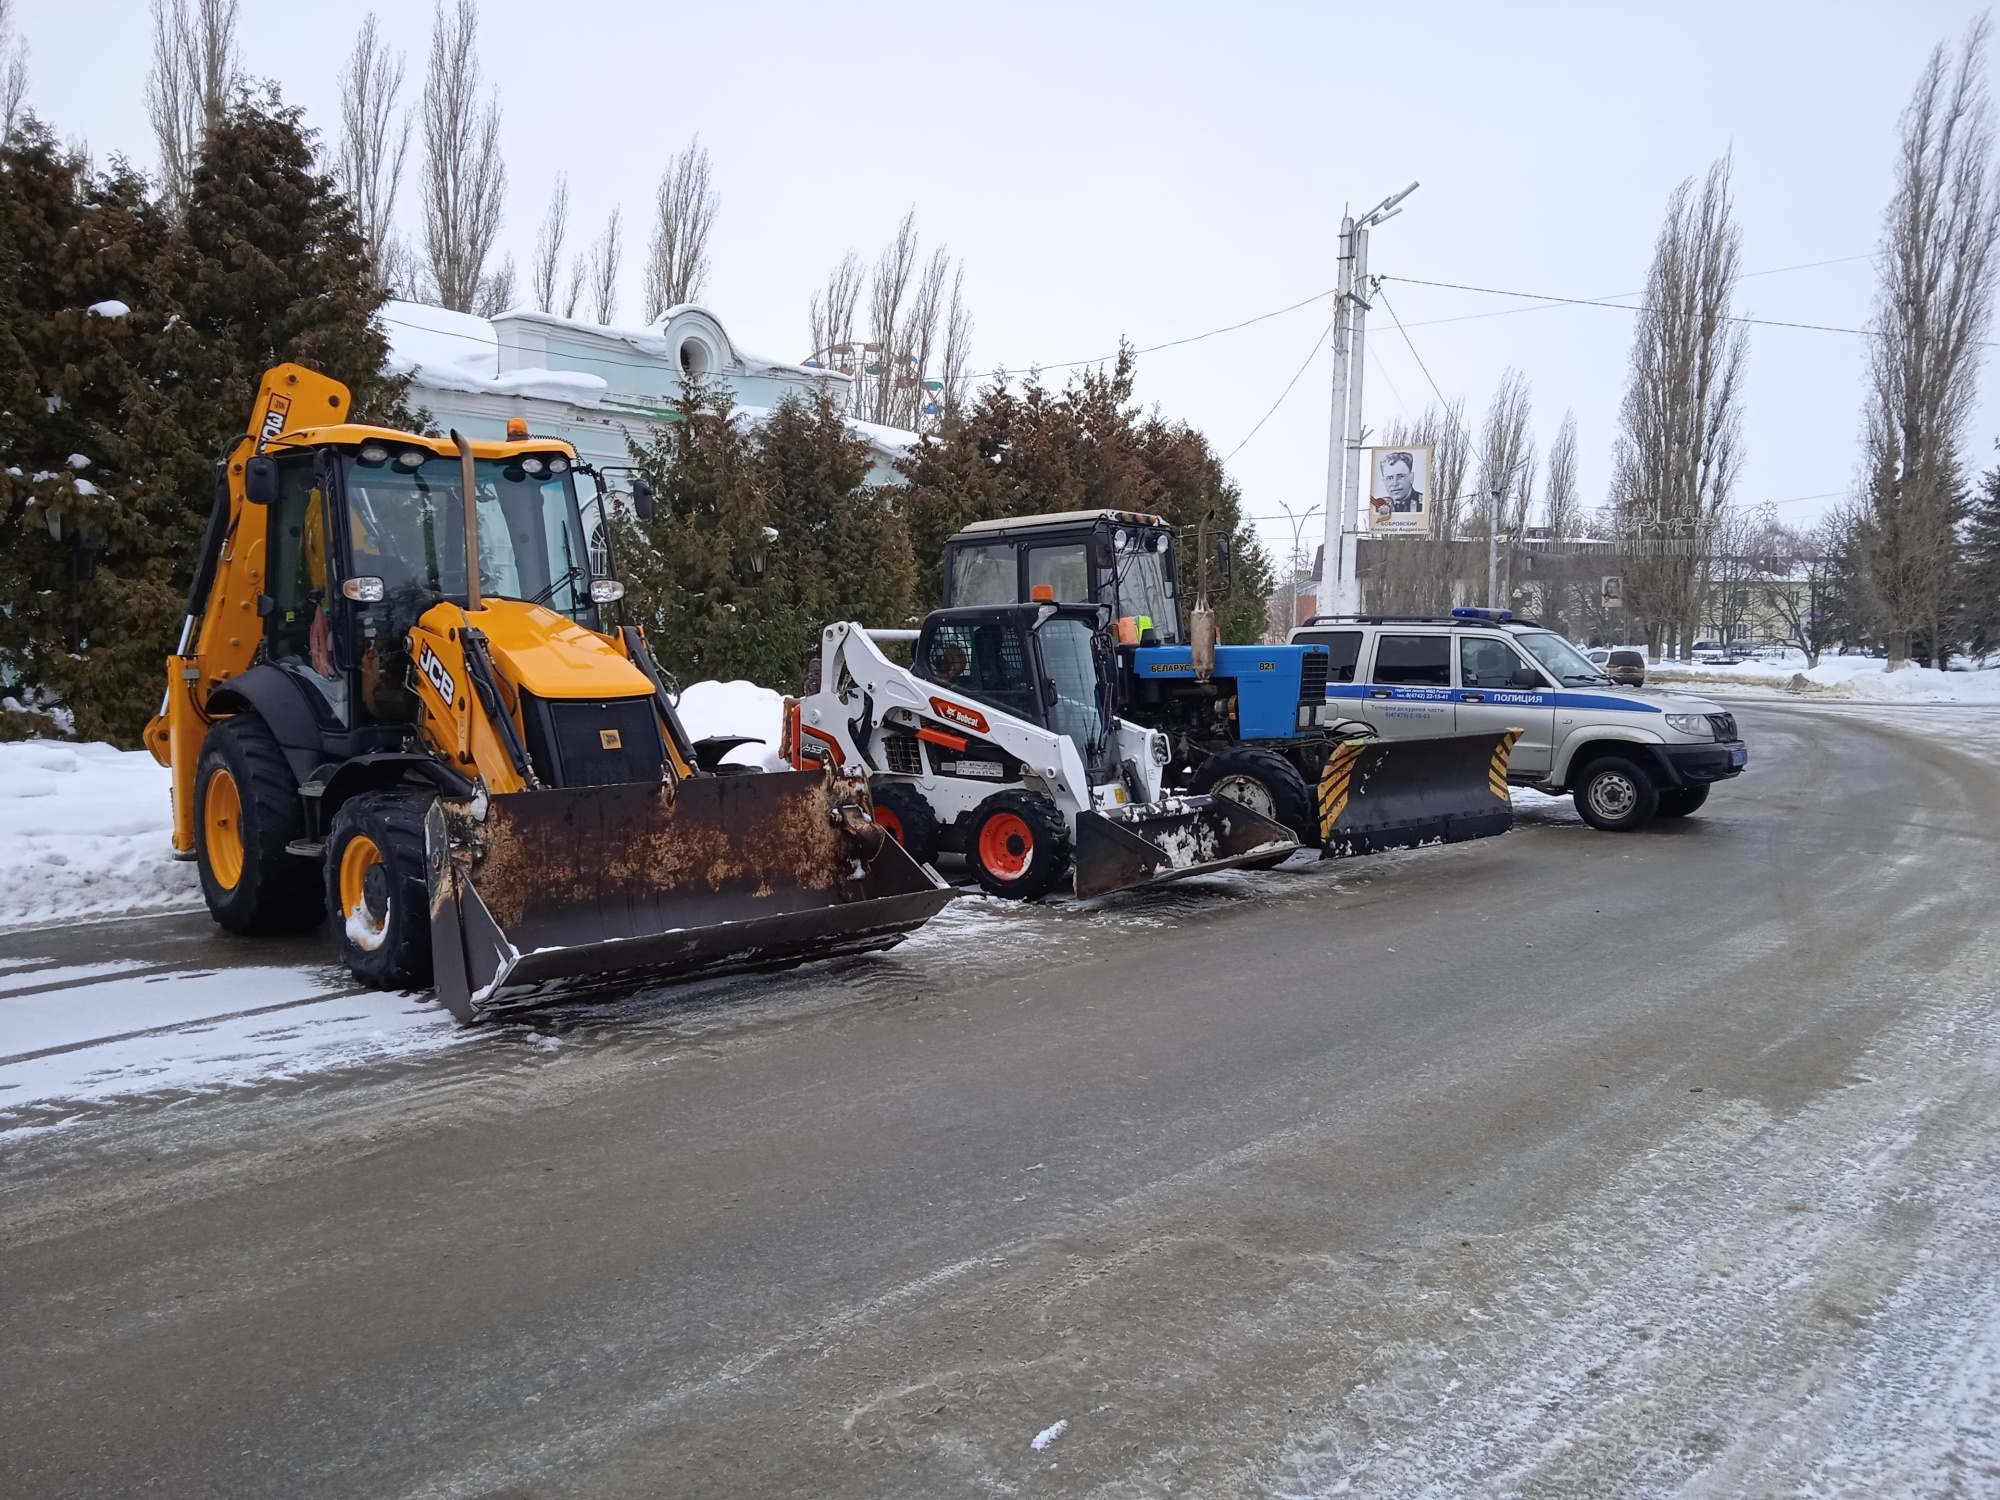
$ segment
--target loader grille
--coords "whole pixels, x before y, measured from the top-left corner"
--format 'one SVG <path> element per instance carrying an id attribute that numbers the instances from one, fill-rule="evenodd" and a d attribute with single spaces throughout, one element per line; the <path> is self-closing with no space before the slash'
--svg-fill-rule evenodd
<path id="1" fill-rule="evenodd" d="M 1330 655 L 1323 651 L 1308 651 L 1303 655 L 1300 697 L 1299 701 L 1302 706 L 1325 704 L 1330 659 Z"/>
<path id="2" fill-rule="evenodd" d="M 885 737 L 882 746 L 886 768 L 890 773 L 908 775 L 921 775 L 923 770 L 918 743 L 914 737 L 904 734 L 890 734 Z"/>
<path id="3" fill-rule="evenodd" d="M 650 696 L 604 700 L 545 700 L 523 692 L 521 696 L 529 756 L 540 779 L 550 787 L 567 788 L 658 782 L 664 771 L 664 748 L 658 716 Z"/>

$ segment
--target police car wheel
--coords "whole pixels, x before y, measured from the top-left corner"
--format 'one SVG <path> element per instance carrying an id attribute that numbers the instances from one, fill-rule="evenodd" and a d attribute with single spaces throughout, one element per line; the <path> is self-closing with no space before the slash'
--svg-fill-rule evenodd
<path id="1" fill-rule="evenodd" d="M 1301 843 L 1316 843 L 1314 802 L 1299 771 L 1286 758 L 1272 750 L 1240 746 L 1220 752 L 1201 763 L 1190 783 L 1191 792 L 1224 797 L 1292 830 Z"/>
<path id="2" fill-rule="evenodd" d="M 1640 830 L 1652 822 L 1658 810 L 1659 793 L 1652 779 L 1640 765 L 1620 757 L 1606 757 L 1591 762 L 1575 787 L 1574 800 L 1581 818 L 1592 827 L 1602 831 L 1619 832 Z"/>

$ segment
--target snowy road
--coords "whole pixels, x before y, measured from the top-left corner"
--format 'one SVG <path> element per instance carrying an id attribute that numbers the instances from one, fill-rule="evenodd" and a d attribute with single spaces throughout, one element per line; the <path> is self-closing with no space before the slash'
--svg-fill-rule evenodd
<path id="1" fill-rule="evenodd" d="M 0 1034 L 29 1039 L 0 1055 L 0 1493 L 344 1496 L 1981 1495 L 2000 1492 L 2000 878 L 2000 758 L 1991 710 L 1871 711 L 1740 702 L 1754 767 L 1688 823 L 1625 840 L 1591 834 L 1560 804 L 1530 799 L 1516 833 L 1475 846 L 1200 882 L 1087 910 L 962 903 L 896 953 L 763 980 L 730 979 L 467 1034 L 410 1000 L 350 994 L 313 945 L 219 944 L 196 917 L 142 920 L 0 939 Z"/>

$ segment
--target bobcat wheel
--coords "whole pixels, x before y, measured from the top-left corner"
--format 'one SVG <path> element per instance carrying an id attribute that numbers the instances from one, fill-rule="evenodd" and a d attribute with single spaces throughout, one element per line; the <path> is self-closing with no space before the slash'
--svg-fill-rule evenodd
<path id="1" fill-rule="evenodd" d="M 919 864 L 935 864 L 939 854 L 940 840 L 937 819 L 929 803 L 916 787 L 900 782 L 883 782 L 871 788 L 875 820 Z"/>
<path id="2" fill-rule="evenodd" d="M 326 906 L 337 932 L 342 961 L 357 979 L 378 989 L 424 988 L 433 981 L 432 944 L 426 871 L 424 818 L 432 799 L 428 794 L 387 791 L 361 794 L 340 805 L 325 852 Z"/>
<path id="3" fill-rule="evenodd" d="M 241 713 L 217 722 L 207 733 L 196 768 L 194 817 L 198 874 L 206 903 L 216 922 L 230 931 L 250 936 L 305 930 L 323 917 L 312 861 L 287 852 L 287 845 L 303 836 L 304 824 L 297 781 L 271 729 L 255 713 Z"/>
<path id="4" fill-rule="evenodd" d="M 1056 886 L 1069 871 L 1072 852 L 1068 832 L 1060 813 L 1048 798 L 1025 792 L 1000 792 L 987 799 L 975 810 L 969 831 L 968 847 L 970 860 L 982 888 L 993 895 L 1016 900 L 1038 900 Z"/>

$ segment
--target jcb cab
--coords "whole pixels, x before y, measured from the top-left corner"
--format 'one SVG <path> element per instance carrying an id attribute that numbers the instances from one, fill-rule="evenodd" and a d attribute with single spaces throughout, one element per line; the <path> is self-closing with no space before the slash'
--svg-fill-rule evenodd
<path id="1" fill-rule="evenodd" d="M 247 432 L 226 455 L 161 713 L 147 731 L 150 749 L 174 774 L 175 849 L 198 862 L 205 899 L 219 923 L 244 934 L 298 929 L 332 916 L 343 959 L 360 979 L 381 986 L 436 985 L 461 1020 L 578 976 L 758 965 L 892 945 L 952 895 L 880 834 L 863 786 L 820 775 L 714 776 L 721 747 L 691 743 L 640 631 L 608 624 L 604 611 L 622 595 L 601 528 L 594 551 L 577 498 L 575 451 L 513 429 L 505 442 L 446 440 L 347 423 L 347 389 L 296 365 L 267 373 Z"/>

